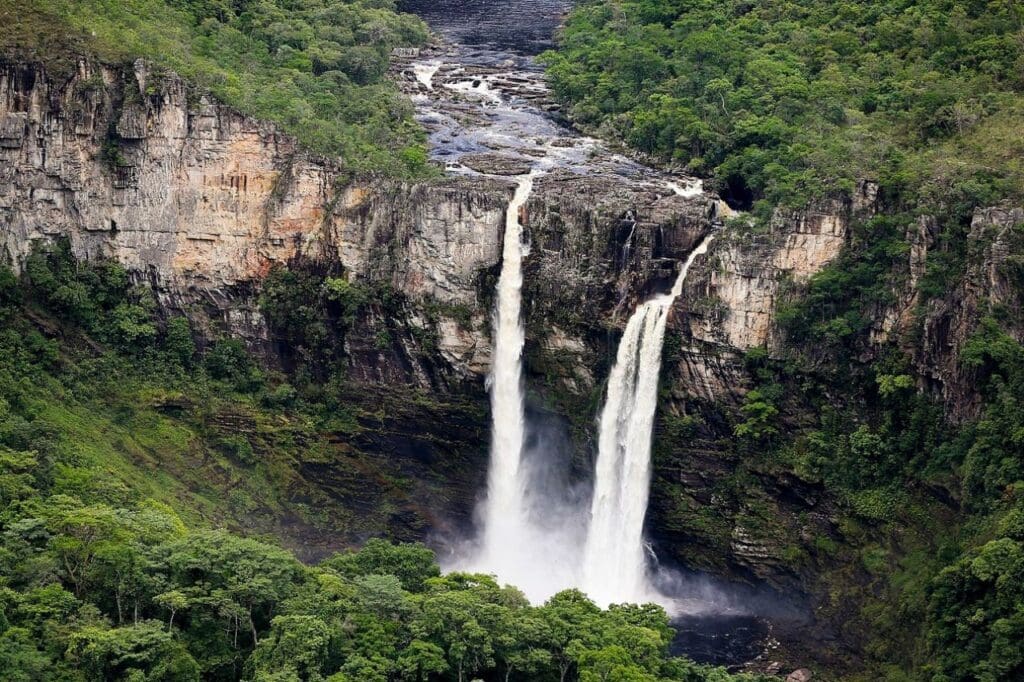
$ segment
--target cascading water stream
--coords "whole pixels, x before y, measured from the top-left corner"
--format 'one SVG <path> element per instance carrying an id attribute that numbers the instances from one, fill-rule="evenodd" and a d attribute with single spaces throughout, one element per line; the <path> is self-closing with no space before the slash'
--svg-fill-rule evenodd
<path id="1" fill-rule="evenodd" d="M 480 563 L 493 568 L 507 565 L 507 553 L 518 548 L 528 527 L 527 510 L 525 502 L 526 484 L 522 455 L 525 432 L 525 420 L 522 381 L 522 356 L 524 333 L 521 317 L 522 262 L 523 257 L 521 209 L 532 191 L 533 175 L 522 176 L 506 212 L 502 265 L 497 287 L 497 304 L 494 317 L 494 351 L 490 381 L 492 416 L 492 438 L 487 497 L 483 509 L 483 533 Z"/>
<path id="2" fill-rule="evenodd" d="M 663 344 L 667 321 L 673 303 L 680 294 L 689 269 L 696 258 L 707 251 L 711 239 L 710 235 L 691 253 L 682 267 L 671 291 L 657 296 L 639 306 L 629 320 L 618 348 L 616 361 L 609 377 L 606 401 L 601 416 L 594 491 L 591 506 L 591 518 L 583 554 L 581 587 L 597 603 L 605 607 L 609 603 L 663 601 L 649 583 L 646 565 L 643 525 L 648 501 L 651 473 L 650 452 Z"/>
<path id="3" fill-rule="evenodd" d="M 538 167 L 530 175 L 522 176 L 506 214 L 502 267 L 497 286 L 497 301 L 494 319 L 494 351 L 490 381 L 492 416 L 492 437 L 487 496 L 481 508 L 482 533 L 475 551 L 455 567 L 461 570 L 494 574 L 503 582 L 517 585 L 533 603 L 540 603 L 559 590 L 574 586 L 578 578 L 579 533 L 571 524 L 551 523 L 551 517 L 569 516 L 552 508 L 550 500 L 537 499 L 531 483 L 534 474 L 525 452 L 526 426 L 522 376 L 522 357 L 524 334 L 521 316 L 522 262 L 525 251 L 520 211 L 529 197 L 535 177 L 544 171 Z M 532 507 L 539 504 L 543 508 L 540 512 Z"/>
<path id="4" fill-rule="evenodd" d="M 643 531 L 651 472 L 650 451 L 663 340 L 672 303 L 679 294 L 690 263 L 706 249 L 706 243 L 691 255 L 671 292 L 643 303 L 629 321 L 603 407 L 596 491 L 592 496 L 573 465 L 574 445 L 557 416 L 524 408 L 522 297 L 524 228 L 518 217 L 531 191 L 531 179 L 522 176 L 506 215 L 503 259 L 492 328 L 492 366 L 489 382 L 493 424 L 487 495 L 477 509 L 479 533 L 472 539 L 450 538 L 442 569 L 494 574 L 499 582 L 519 587 L 530 601 L 537 605 L 564 588 L 585 588 L 599 603 L 659 601 L 673 613 L 692 617 L 680 629 L 698 633 L 716 653 L 723 648 L 722 626 L 706 628 L 705 614 L 737 613 L 737 607 L 713 582 L 672 571 L 671 566 L 650 572 Z M 427 48 L 404 68 L 398 81 L 416 105 L 417 118 L 427 131 L 430 158 L 454 176 L 489 177 L 496 182 L 512 167 L 533 169 L 533 180 L 547 172 L 560 177 L 542 190 L 548 203 L 560 190 L 581 187 L 584 197 L 598 196 L 606 182 L 662 197 L 668 192 L 688 201 L 703 193 L 700 181 L 667 175 L 614 152 L 596 139 L 582 136 L 559 123 L 541 71 L 532 55 L 552 46 L 552 35 L 573 0 L 514 0 L 495 12 L 492 0 L 402 0 L 402 8 L 426 18 L 445 41 Z M 625 298 L 644 260 L 636 257 L 637 247 L 667 236 L 645 233 L 647 220 L 631 214 L 620 227 L 628 234 L 617 258 L 630 275 L 622 278 Z M 552 330 L 552 339 L 535 339 L 547 351 L 577 342 L 566 330 Z M 736 629 L 739 642 L 753 641 L 746 619 Z M 724 203 L 716 200 L 712 221 L 731 215 Z"/>

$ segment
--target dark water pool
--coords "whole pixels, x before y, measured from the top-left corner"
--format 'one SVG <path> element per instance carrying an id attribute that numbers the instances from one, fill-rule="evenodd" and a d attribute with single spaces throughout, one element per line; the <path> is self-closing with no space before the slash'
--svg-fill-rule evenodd
<path id="1" fill-rule="evenodd" d="M 684 655 L 699 663 L 726 666 L 736 666 L 751 661 L 764 651 L 770 632 L 770 625 L 763 619 L 747 615 L 704 614 L 680 617 L 673 620 L 672 625 L 676 630 L 676 636 L 670 648 L 674 655 Z"/>
<path id="2" fill-rule="evenodd" d="M 403 11 L 416 14 L 425 20 L 433 30 L 451 42 L 472 47 L 483 47 L 523 55 L 535 55 L 552 46 L 553 36 L 564 14 L 572 5 L 572 0 L 512 0 L 399 0 L 399 8 Z"/>

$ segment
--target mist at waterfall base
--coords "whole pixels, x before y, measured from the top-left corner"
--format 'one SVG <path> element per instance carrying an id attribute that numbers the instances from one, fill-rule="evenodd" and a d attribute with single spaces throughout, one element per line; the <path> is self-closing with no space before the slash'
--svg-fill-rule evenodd
<path id="1" fill-rule="evenodd" d="M 444 568 L 493 574 L 502 582 L 518 586 L 532 603 L 540 603 L 561 590 L 579 587 L 603 608 L 613 603 L 660 602 L 671 614 L 723 609 L 724 596 L 710 593 L 707 584 L 700 589 L 660 590 L 652 580 L 643 533 L 650 479 L 650 453 L 663 342 L 668 317 L 694 259 L 706 252 L 710 239 L 705 239 L 682 264 L 672 289 L 639 305 L 626 326 L 608 382 L 605 405 L 598 423 L 600 436 L 594 483 L 574 484 L 566 454 L 572 451 L 571 444 L 555 420 L 529 420 L 524 398 L 522 364 L 524 333 L 521 315 L 522 260 L 526 252 L 519 215 L 531 189 L 533 176 L 522 176 L 506 215 L 502 267 L 498 282 L 494 326 L 495 346 L 489 383 L 492 411 L 492 440 L 487 495 L 478 508 L 479 536 L 458 546 Z M 661 569 L 660 586 L 682 588 L 682 580 Z"/>

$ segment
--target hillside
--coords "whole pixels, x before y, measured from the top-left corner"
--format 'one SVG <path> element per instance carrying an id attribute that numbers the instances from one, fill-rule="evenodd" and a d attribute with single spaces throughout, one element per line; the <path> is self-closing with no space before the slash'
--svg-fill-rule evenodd
<path id="1" fill-rule="evenodd" d="M 1021 594 L 1013 585 L 1021 565 L 1020 506 L 1024 453 L 1014 435 L 1020 429 L 1022 326 L 1020 260 L 1024 171 L 1020 164 L 1024 125 L 1024 11 L 1018 3 L 922 2 L 584 2 L 567 18 L 558 49 L 544 55 L 553 88 L 576 123 L 665 163 L 696 171 L 735 205 L 751 210 L 719 268 L 744 270 L 744 258 L 759 258 L 764 244 L 777 244 L 779 207 L 870 201 L 873 207 L 852 222 L 838 257 L 804 282 L 757 282 L 773 291 L 773 331 L 745 357 L 753 380 L 732 430 L 738 441 L 719 446 L 739 459 L 749 478 L 733 483 L 732 495 L 751 495 L 764 471 L 786 471 L 840 500 L 839 531 L 806 556 L 795 548 L 787 561 L 800 565 L 838 562 L 821 573 L 834 608 L 876 672 L 888 679 L 1015 679 L 1024 671 L 1019 643 Z M 727 544 L 711 514 L 673 502 L 658 514 L 681 537 Z M 757 524 L 774 526 L 779 517 L 760 513 Z M 779 527 L 776 541 L 792 542 Z"/>
<path id="2" fill-rule="evenodd" d="M 133 0 L 115 3 L 98 0 L 5 0 L 0 3 L 0 19 L 8 28 L 0 42 L 6 56 L 43 62 L 57 71 L 73 71 L 80 56 L 89 56 L 111 65 L 128 65 L 142 57 L 158 69 L 176 72 L 195 86 L 194 97 L 205 90 L 245 113 L 277 123 L 313 151 L 341 158 L 352 174 L 383 173 L 414 177 L 427 173 L 422 132 L 412 119 L 412 109 L 386 77 L 392 48 L 419 46 L 427 40 L 427 27 L 413 16 L 396 13 L 394 2 L 263 1 L 173 0 Z"/>
<path id="3" fill-rule="evenodd" d="M 828 191 L 851 191 L 859 179 L 878 179 L 887 195 L 908 204 L 956 203 L 989 204 L 1001 198 L 1023 196 L 1020 130 L 1024 117 L 1021 34 L 1024 16 L 1018 2 L 983 3 L 948 0 L 865 2 L 772 1 L 763 3 L 654 0 L 587 2 L 571 14 L 561 34 L 560 49 L 546 55 L 553 91 L 567 102 L 572 120 L 661 159 L 709 176 L 726 197 L 744 206 L 761 201 L 761 212 L 779 204 L 797 205 Z"/>

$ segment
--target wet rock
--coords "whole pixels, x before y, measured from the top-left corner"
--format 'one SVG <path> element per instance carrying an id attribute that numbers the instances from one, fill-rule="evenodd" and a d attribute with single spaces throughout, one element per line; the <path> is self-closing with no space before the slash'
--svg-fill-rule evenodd
<path id="1" fill-rule="evenodd" d="M 786 682 L 810 682 L 814 674 L 809 669 L 799 669 L 790 673 L 786 678 Z"/>
<path id="2" fill-rule="evenodd" d="M 477 172 L 490 175 L 509 176 L 523 175 L 530 172 L 532 164 L 529 160 L 498 154 L 488 154 L 475 154 L 462 156 L 460 160 L 463 165 Z"/>

